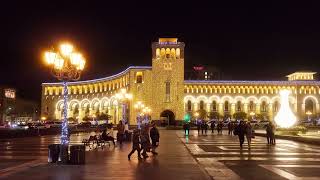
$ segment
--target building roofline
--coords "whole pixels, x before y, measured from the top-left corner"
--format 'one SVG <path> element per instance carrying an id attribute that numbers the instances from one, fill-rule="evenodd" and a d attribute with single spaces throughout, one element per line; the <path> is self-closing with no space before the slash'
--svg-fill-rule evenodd
<path id="1" fill-rule="evenodd" d="M 89 80 L 80 81 L 68 82 L 69 85 L 74 85 L 92 83 L 96 83 L 98 82 L 112 80 L 121 76 L 129 72 L 130 70 L 135 69 L 142 69 L 146 70 L 151 69 L 153 68 L 150 66 L 131 66 L 129 67 L 123 71 L 120 72 L 114 75 L 102 78 L 95 79 Z M 62 82 L 58 82 L 54 83 L 42 83 L 42 86 L 47 85 L 62 85 Z"/>
<path id="2" fill-rule="evenodd" d="M 208 85 L 221 84 L 230 84 L 249 85 L 289 85 L 320 85 L 320 81 L 311 80 L 303 81 L 304 80 L 298 81 L 258 81 L 240 80 L 215 80 L 211 81 L 201 80 L 186 80 L 185 79 L 184 84 L 204 84 Z"/>

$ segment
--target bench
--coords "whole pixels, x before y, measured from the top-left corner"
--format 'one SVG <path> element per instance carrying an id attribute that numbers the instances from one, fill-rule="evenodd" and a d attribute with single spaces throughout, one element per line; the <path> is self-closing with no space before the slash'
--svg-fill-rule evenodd
<path id="1" fill-rule="evenodd" d="M 110 148 L 110 141 L 106 141 L 101 138 L 101 134 L 100 137 L 99 135 L 97 139 L 97 136 L 90 136 L 89 139 L 83 139 L 82 142 L 83 143 L 85 147 L 89 147 L 89 150 L 94 149 L 96 149 L 100 147 L 101 147 L 103 150 L 107 142 Z"/>

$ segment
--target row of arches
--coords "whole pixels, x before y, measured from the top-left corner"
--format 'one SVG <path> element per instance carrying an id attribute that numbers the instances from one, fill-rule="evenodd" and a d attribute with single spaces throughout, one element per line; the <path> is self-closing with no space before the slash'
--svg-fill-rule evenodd
<path id="1" fill-rule="evenodd" d="M 114 80 L 107 82 L 103 82 L 90 84 L 80 85 L 69 85 L 68 88 L 68 95 L 75 94 L 73 95 L 78 94 L 97 93 L 101 92 L 112 91 L 117 90 L 126 86 L 129 84 L 129 75 L 126 75 L 116 80 Z M 44 95 L 62 95 L 63 91 L 63 87 L 61 86 L 46 86 L 48 87 L 44 87 Z"/>
<path id="2" fill-rule="evenodd" d="M 205 110 L 208 112 L 232 113 L 239 112 L 244 112 L 248 113 L 251 112 L 262 113 L 266 113 L 273 114 L 278 111 L 281 105 L 280 102 L 280 97 L 278 96 L 271 97 L 265 96 L 258 97 L 254 96 L 245 97 L 243 96 L 234 96 L 236 97 L 228 96 L 224 96 L 220 97 L 215 95 L 209 97 L 202 95 L 196 97 L 191 95 L 184 96 L 185 110 L 187 112 L 199 110 Z M 319 113 L 320 109 L 318 100 L 315 96 L 309 95 L 310 96 L 305 96 L 302 100 L 301 106 L 297 104 L 297 100 L 292 96 L 289 97 L 289 103 L 291 108 L 293 112 L 297 113 L 299 107 L 302 113 L 310 112 L 314 114 Z"/>
<path id="3" fill-rule="evenodd" d="M 121 109 L 120 105 L 116 97 L 114 96 L 113 96 L 109 98 L 108 97 L 104 97 L 100 99 L 99 98 L 87 99 L 77 100 L 79 99 L 73 99 L 67 102 L 68 112 L 68 117 L 72 117 L 81 121 L 84 117 L 94 117 L 98 114 L 100 113 L 104 113 L 110 115 L 113 123 L 117 123 L 120 119 Z M 55 113 L 56 119 L 60 119 L 62 118 L 63 108 L 63 100 L 60 100 L 56 103 L 55 108 Z"/>
<path id="4" fill-rule="evenodd" d="M 297 90 L 295 86 L 258 86 L 260 85 L 255 86 L 249 85 L 251 86 L 245 86 L 247 85 L 241 86 L 224 86 L 214 85 L 216 86 L 208 85 L 186 85 L 184 89 L 185 94 L 186 93 L 212 93 L 219 94 L 217 93 L 226 94 L 274 94 L 278 94 L 281 89 L 286 89 L 291 90 L 292 94 L 320 94 L 320 88 L 311 86 L 301 86 Z"/>
<path id="5" fill-rule="evenodd" d="M 157 48 L 156 51 L 156 58 L 175 58 L 173 59 L 178 58 L 179 60 L 181 53 L 180 48 L 165 48 L 167 49 L 163 48 Z"/>
<path id="6" fill-rule="evenodd" d="M 292 91 L 292 93 L 296 93 L 296 88 L 293 86 L 261 86 L 259 85 L 255 86 L 249 85 L 237 86 L 232 85 L 228 86 L 222 85 L 186 85 L 184 89 L 185 89 L 185 93 L 215 93 L 230 94 L 234 93 L 241 94 L 278 94 L 278 92 L 282 89 L 287 89 Z"/>

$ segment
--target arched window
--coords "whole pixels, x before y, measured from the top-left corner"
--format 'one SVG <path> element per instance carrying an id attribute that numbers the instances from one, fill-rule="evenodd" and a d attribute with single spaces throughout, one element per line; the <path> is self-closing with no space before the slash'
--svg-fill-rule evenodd
<path id="1" fill-rule="evenodd" d="M 217 105 L 216 101 L 213 101 L 212 104 L 212 111 L 215 112 L 217 111 Z"/>
<path id="2" fill-rule="evenodd" d="M 156 50 L 156 58 L 159 58 L 160 56 L 160 49 L 158 47 Z"/>
<path id="3" fill-rule="evenodd" d="M 277 100 L 274 104 L 273 111 L 276 112 L 278 111 L 279 106 L 279 102 Z"/>
<path id="4" fill-rule="evenodd" d="M 136 75 L 136 83 L 142 83 L 143 81 L 143 73 L 141 72 L 137 72 Z"/>
<path id="5" fill-rule="evenodd" d="M 314 105 L 313 101 L 311 99 L 307 99 L 305 102 L 305 112 L 309 112 L 313 113 Z"/>
<path id="6" fill-rule="evenodd" d="M 166 58 L 170 58 L 170 53 L 171 55 L 170 51 L 171 52 L 169 48 L 167 48 L 166 51 Z"/>
<path id="7" fill-rule="evenodd" d="M 165 57 L 165 55 L 166 53 L 164 48 L 161 48 L 161 52 L 160 53 L 161 57 Z"/>
<path id="8" fill-rule="evenodd" d="M 249 111 L 254 111 L 254 103 L 255 102 L 251 101 L 249 103 Z"/>
<path id="9" fill-rule="evenodd" d="M 187 111 L 191 111 L 192 109 L 192 104 L 190 100 L 188 100 L 187 103 Z"/>
<path id="10" fill-rule="evenodd" d="M 172 48 L 171 51 L 171 56 L 172 58 L 176 58 L 176 53 L 174 48 Z"/>
<path id="11" fill-rule="evenodd" d="M 237 108 L 237 112 L 241 112 L 242 111 L 241 102 L 242 101 L 238 101 L 237 103 L 236 110 Z"/>
<path id="12" fill-rule="evenodd" d="M 203 110 L 204 108 L 204 101 L 201 100 L 200 103 L 200 110 Z"/>
<path id="13" fill-rule="evenodd" d="M 267 112 L 267 105 L 265 101 L 264 100 L 261 104 L 261 112 Z"/>
<path id="14" fill-rule="evenodd" d="M 180 48 L 177 48 L 176 51 L 176 58 L 180 58 Z"/>
<path id="15" fill-rule="evenodd" d="M 227 101 L 225 101 L 224 106 L 224 111 L 228 112 L 229 110 L 229 102 Z"/>

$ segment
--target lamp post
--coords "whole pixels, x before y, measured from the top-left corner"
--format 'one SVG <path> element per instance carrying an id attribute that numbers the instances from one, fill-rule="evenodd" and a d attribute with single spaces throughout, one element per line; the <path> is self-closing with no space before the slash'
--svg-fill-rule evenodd
<path id="1" fill-rule="evenodd" d="M 248 113 L 250 114 L 251 118 L 252 121 L 253 119 L 253 118 L 255 115 L 255 113 L 253 112 Z"/>
<path id="2" fill-rule="evenodd" d="M 307 111 L 306 114 L 308 117 L 308 121 L 312 120 L 310 118 L 310 117 L 312 114 L 312 112 L 311 111 Z"/>
<path id="3" fill-rule="evenodd" d="M 141 125 L 140 127 L 141 123 L 141 111 L 145 106 L 141 101 L 137 101 L 139 102 L 135 103 L 134 107 L 138 112 L 137 119 L 137 123 L 138 129 L 141 129 Z"/>
<path id="4" fill-rule="evenodd" d="M 200 112 L 195 112 L 194 115 L 196 119 L 196 124 L 198 124 L 198 118 L 200 114 L 198 113 Z"/>
<path id="5" fill-rule="evenodd" d="M 68 124 L 67 117 L 67 109 L 68 93 L 67 82 L 72 81 L 78 80 L 85 65 L 85 60 L 81 54 L 74 51 L 72 44 L 64 43 L 60 45 L 58 50 L 53 49 L 45 52 L 44 56 L 46 63 L 51 69 L 52 75 L 62 82 L 63 86 L 63 114 L 62 127 L 60 141 L 61 147 L 59 161 L 65 161 L 67 157 L 64 150 L 68 148 L 69 142 Z"/>
<path id="6" fill-rule="evenodd" d="M 124 122 L 124 123 L 128 122 L 127 111 L 127 102 L 132 99 L 132 94 L 129 93 L 128 94 L 126 89 L 121 89 L 119 93 L 116 94 L 116 98 L 121 102 L 122 106 L 122 119 Z"/>

